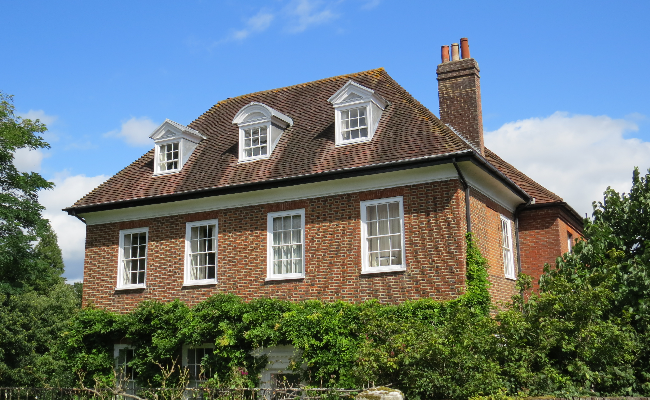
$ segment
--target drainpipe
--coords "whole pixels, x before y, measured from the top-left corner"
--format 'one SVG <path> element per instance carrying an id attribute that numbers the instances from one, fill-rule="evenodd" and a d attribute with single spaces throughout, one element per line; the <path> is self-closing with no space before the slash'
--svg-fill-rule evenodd
<path id="1" fill-rule="evenodd" d="M 471 222 L 470 203 L 470 197 L 469 186 L 462 173 L 457 163 L 455 158 L 453 158 L 452 161 L 455 168 L 458 174 L 459 179 L 463 188 L 465 192 L 465 202 L 466 216 L 467 232 L 470 233 L 472 232 Z"/>

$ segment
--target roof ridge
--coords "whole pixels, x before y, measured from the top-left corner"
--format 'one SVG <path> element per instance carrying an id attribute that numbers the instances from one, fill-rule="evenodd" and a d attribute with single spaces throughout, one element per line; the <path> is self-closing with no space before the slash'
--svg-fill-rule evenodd
<path id="1" fill-rule="evenodd" d="M 288 90 L 299 87 L 303 87 L 318 84 L 336 79 L 362 75 L 370 75 L 374 73 L 386 72 L 383 67 L 347 74 L 334 76 L 313 81 L 295 84 L 278 88 L 264 90 L 245 94 L 229 98 L 219 101 L 198 117 L 189 124 L 190 125 L 212 112 L 215 108 L 220 106 L 224 103 L 239 100 L 251 96 L 255 96 L 267 93 Z"/>

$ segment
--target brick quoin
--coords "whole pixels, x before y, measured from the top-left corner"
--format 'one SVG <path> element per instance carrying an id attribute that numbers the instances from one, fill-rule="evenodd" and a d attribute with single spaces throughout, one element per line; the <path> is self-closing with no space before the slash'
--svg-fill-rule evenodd
<path id="1" fill-rule="evenodd" d="M 127 312 L 146 298 L 169 302 L 176 298 L 192 306 L 216 293 L 232 293 L 246 300 L 265 297 L 296 301 L 310 299 L 358 302 L 373 298 L 385 303 L 394 304 L 421 298 L 453 299 L 465 291 L 464 194 L 457 179 L 388 189 L 321 197 L 299 201 L 233 208 L 211 212 L 163 217 L 129 222 L 88 225 L 87 230 L 84 287 L 84 306 L 91 302 L 96 306 L 119 312 Z M 360 201 L 403 195 L 404 202 L 405 248 L 407 271 L 361 275 Z M 305 208 L 305 279 L 265 282 L 267 267 L 266 260 L 267 212 L 290 209 Z M 217 283 L 213 285 L 183 287 L 186 221 L 219 218 Z M 146 289 L 115 291 L 117 272 L 120 228 L 149 227 L 149 240 Z"/>

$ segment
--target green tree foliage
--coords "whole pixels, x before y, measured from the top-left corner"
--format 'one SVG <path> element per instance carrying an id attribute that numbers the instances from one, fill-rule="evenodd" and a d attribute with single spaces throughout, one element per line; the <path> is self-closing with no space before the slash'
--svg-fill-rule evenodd
<path id="1" fill-rule="evenodd" d="M 38 191 L 50 188 L 54 185 L 35 173 L 18 172 L 14 164 L 14 152 L 19 149 L 37 149 L 50 147 L 40 135 L 47 130 L 45 125 L 36 120 L 22 119 L 14 114 L 13 97 L 0 93 L 0 293 L 15 294 L 32 288 L 42 293 L 60 281 L 62 266 L 60 254 L 56 255 L 56 238 L 41 214 L 43 206 L 38 203 Z M 33 242 L 43 241 L 40 246 L 34 247 Z"/>
<path id="2" fill-rule="evenodd" d="M 62 358 L 51 351 L 58 346 L 64 332 L 68 330 L 70 319 L 77 309 L 77 299 L 70 285 L 60 283 L 50 289 L 47 294 L 41 294 L 35 291 L 29 291 L 12 295 L 0 294 L 0 387 L 14 386 L 34 386 L 41 387 L 48 386 L 69 385 L 75 383 L 62 362 Z"/>
<path id="3" fill-rule="evenodd" d="M 52 184 L 36 173 L 21 173 L 14 166 L 14 152 L 20 149 L 37 149 L 50 147 L 40 136 L 47 129 L 42 123 L 15 116 L 12 97 L 0 93 L 0 386 L 33 386 L 56 385 L 62 382 L 71 383 L 70 375 L 61 367 L 62 359 L 51 352 L 59 346 L 62 332 L 66 331 L 71 318 L 81 304 L 73 286 L 64 284 L 60 276 L 63 271 L 63 262 L 56 235 L 51 228 L 48 221 L 41 216 L 43 206 L 38 203 L 38 191 L 51 188 Z"/>

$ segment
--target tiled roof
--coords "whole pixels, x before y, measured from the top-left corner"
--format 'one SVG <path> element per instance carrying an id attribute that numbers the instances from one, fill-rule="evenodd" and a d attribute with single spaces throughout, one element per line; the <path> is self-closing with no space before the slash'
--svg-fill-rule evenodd
<path id="1" fill-rule="evenodd" d="M 510 164 L 506 162 L 490 150 L 485 147 L 485 158 L 502 173 L 516 184 L 530 196 L 534 198 L 536 204 L 545 203 L 550 203 L 563 202 L 563 199 L 542 186 L 514 167 Z"/>
<path id="2" fill-rule="evenodd" d="M 395 162 L 468 150 L 469 146 L 440 121 L 435 115 L 417 101 L 382 69 L 378 69 L 282 88 L 249 94 L 221 101 L 189 125 L 207 138 L 200 143 L 180 173 L 157 176 L 153 176 L 153 149 L 75 203 L 72 208 L 154 197 L 252 183 L 297 176 L 303 176 L 344 169 Z M 372 141 L 335 147 L 334 109 L 327 99 L 350 80 L 370 88 L 390 102 L 384 113 Z M 234 115 L 243 107 L 252 102 L 260 102 L 291 117 L 294 122 L 282 135 L 270 158 L 238 164 L 238 126 L 232 123 Z M 531 181 L 533 186 L 543 188 Z M 508 164 L 501 162 L 518 172 Z"/>

